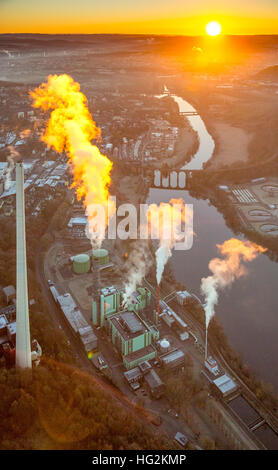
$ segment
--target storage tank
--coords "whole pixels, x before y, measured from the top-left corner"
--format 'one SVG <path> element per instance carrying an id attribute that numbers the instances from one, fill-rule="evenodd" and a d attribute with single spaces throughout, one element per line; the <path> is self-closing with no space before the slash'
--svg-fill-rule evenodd
<path id="1" fill-rule="evenodd" d="M 101 264 L 107 264 L 109 261 L 109 252 L 105 249 L 101 248 L 103 249 L 97 249 L 93 250 L 93 260 L 98 263 Z"/>
<path id="2" fill-rule="evenodd" d="M 73 267 L 74 273 L 79 274 L 81 274 L 88 273 L 90 269 L 90 259 L 89 255 L 85 254 L 78 254 L 80 255 L 76 255 L 73 260 Z"/>
<path id="3" fill-rule="evenodd" d="M 160 347 L 161 351 L 166 352 L 169 350 L 170 346 L 170 342 L 165 338 L 161 340 L 160 343 Z"/>

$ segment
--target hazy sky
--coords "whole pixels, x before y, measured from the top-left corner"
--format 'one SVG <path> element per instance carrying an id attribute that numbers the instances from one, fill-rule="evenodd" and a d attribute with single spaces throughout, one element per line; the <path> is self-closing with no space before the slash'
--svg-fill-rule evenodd
<path id="1" fill-rule="evenodd" d="M 217 20 L 221 22 L 224 34 L 266 34 L 278 33 L 278 0 L 120 0 L 0 0 L 0 32 L 79 33 L 138 33 L 199 35 L 204 33 L 205 24 L 211 20 Z"/>

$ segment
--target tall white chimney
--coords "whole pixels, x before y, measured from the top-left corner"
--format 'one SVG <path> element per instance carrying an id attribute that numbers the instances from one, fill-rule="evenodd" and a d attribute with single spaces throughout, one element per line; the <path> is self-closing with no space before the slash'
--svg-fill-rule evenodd
<path id="1" fill-rule="evenodd" d="M 24 169 L 23 162 L 16 163 L 16 245 L 16 302 L 16 367 L 21 368 L 32 368 L 31 357 L 30 334 L 29 317 L 28 290 L 27 279 L 26 247 L 25 230 L 25 209 L 24 186 Z"/>

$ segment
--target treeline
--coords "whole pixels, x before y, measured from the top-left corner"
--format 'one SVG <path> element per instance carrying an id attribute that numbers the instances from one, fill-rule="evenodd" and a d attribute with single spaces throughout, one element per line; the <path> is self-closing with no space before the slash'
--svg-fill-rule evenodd
<path id="1" fill-rule="evenodd" d="M 115 402 L 110 390 L 91 376 L 73 367 L 52 360 L 43 360 L 40 366 L 32 371 L 0 370 L 0 449 L 100 449 L 104 450 L 123 449 L 171 449 L 171 443 L 162 435 L 149 430 L 141 419 L 137 417 L 136 409 L 131 406 L 127 408 Z"/>

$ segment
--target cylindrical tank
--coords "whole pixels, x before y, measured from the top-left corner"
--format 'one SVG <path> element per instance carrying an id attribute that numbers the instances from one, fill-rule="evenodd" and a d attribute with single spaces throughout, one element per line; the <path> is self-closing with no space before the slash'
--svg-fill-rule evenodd
<path id="1" fill-rule="evenodd" d="M 105 249 L 101 248 L 103 249 L 97 249 L 93 250 L 93 260 L 98 263 L 101 264 L 107 264 L 109 261 L 109 252 Z"/>
<path id="2" fill-rule="evenodd" d="M 73 267 L 74 273 L 79 274 L 81 274 L 88 273 L 90 269 L 90 259 L 89 255 L 85 254 L 78 254 L 80 255 L 76 255 L 73 260 Z"/>
<path id="3" fill-rule="evenodd" d="M 161 351 L 165 351 L 164 352 L 168 351 L 170 346 L 170 342 L 166 339 L 165 338 L 161 340 L 160 343 L 160 347 Z"/>

